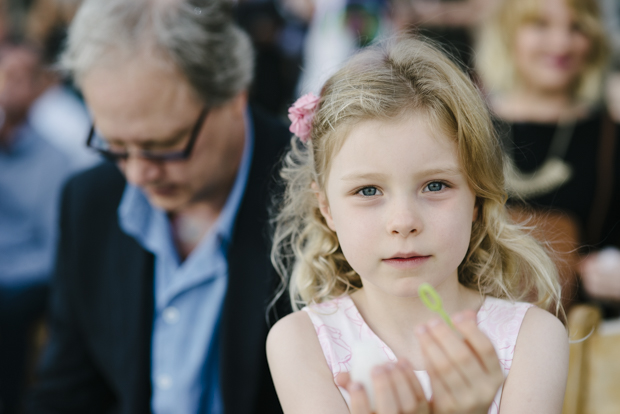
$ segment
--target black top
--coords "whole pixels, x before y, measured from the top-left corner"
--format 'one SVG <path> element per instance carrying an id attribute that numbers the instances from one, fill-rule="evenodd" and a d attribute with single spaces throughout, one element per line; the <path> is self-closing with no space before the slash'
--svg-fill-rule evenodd
<path id="1" fill-rule="evenodd" d="M 125 180 L 114 164 L 104 164 L 70 179 L 62 196 L 60 241 L 50 308 L 50 339 L 43 356 L 39 378 L 28 402 L 28 412 L 35 414 L 146 414 L 151 412 L 150 348 L 153 318 L 153 256 L 119 228 L 117 211 L 125 186 Z M 228 255 L 229 281 L 222 313 L 220 337 L 221 387 L 225 414 L 281 413 L 265 357 L 265 344 L 268 327 L 266 309 L 279 280 L 269 260 L 270 245 L 268 232 L 270 193 L 277 167 L 291 135 L 284 126 L 252 111 L 255 142 L 248 181 L 234 226 Z M 281 316 L 290 311 L 288 303 L 277 304 Z"/>
<path id="2" fill-rule="evenodd" d="M 578 222 L 581 232 L 585 235 L 597 190 L 599 160 L 602 142 L 603 114 L 599 112 L 576 123 L 564 159 L 572 168 L 572 177 L 567 183 L 546 194 L 536 196 L 526 201 L 534 207 L 551 208 L 561 210 L 571 214 Z M 541 167 L 549 155 L 550 147 L 556 132 L 557 124 L 518 122 L 510 124 L 496 121 L 506 148 L 519 170 L 524 173 L 530 173 Z M 603 231 L 595 240 L 582 240 L 586 243 L 599 247 L 608 244 L 618 244 L 619 240 L 617 227 L 620 220 L 620 146 L 618 140 L 620 133 L 620 126 L 616 125 L 614 132 L 613 181 L 611 200 L 606 209 Z"/>

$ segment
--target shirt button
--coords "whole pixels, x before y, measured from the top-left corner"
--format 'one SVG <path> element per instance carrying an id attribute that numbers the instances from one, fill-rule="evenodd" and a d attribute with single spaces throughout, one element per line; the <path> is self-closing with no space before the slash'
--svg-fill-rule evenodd
<path id="1" fill-rule="evenodd" d="M 167 390 L 171 388 L 173 384 L 172 379 L 167 375 L 161 375 L 157 377 L 157 387 L 163 390 Z"/>
<path id="2" fill-rule="evenodd" d="M 170 306 L 164 309 L 163 314 L 162 316 L 165 322 L 169 324 L 175 324 L 179 321 L 180 317 L 180 313 L 178 309 L 175 307 Z"/>

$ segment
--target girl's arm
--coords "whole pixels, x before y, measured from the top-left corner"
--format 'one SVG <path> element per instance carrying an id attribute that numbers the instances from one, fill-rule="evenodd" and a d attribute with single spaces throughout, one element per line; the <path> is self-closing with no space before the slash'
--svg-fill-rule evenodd
<path id="1" fill-rule="evenodd" d="M 334 382 L 332 373 L 329 368 L 326 361 L 313 325 L 308 315 L 303 310 L 287 316 L 274 325 L 267 338 L 267 356 L 271 372 L 279 399 L 285 414 L 321 413 L 332 414 L 348 414 L 349 410 L 341 394 Z"/>
<path id="2" fill-rule="evenodd" d="M 282 319 L 270 331 L 267 341 L 267 355 L 271 372 L 279 399 L 285 414 L 315 413 L 340 414 L 349 414 L 349 409 L 335 383 L 331 372 L 327 364 L 312 323 L 308 315 L 303 312 L 297 312 Z M 422 388 L 417 379 L 410 364 L 406 361 L 401 361 L 397 364 L 389 363 L 374 369 L 372 376 L 378 414 L 387 413 L 425 414 L 429 412 Z M 371 412 L 365 390 L 360 385 L 350 382 L 348 374 L 340 374 L 339 381 L 351 394 L 351 414 L 367 414 Z"/>
<path id="3" fill-rule="evenodd" d="M 503 388 L 503 393 L 500 406 L 500 414 L 507 414 L 532 412 L 550 414 L 561 414 L 567 378 L 569 349 L 567 333 L 561 322 L 554 316 L 540 308 L 530 308 L 527 312 L 522 324 L 517 340 L 512 366 Z"/>

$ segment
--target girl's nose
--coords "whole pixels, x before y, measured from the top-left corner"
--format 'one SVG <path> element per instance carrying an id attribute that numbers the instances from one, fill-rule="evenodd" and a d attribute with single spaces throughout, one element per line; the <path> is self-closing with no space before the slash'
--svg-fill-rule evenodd
<path id="1" fill-rule="evenodd" d="M 419 233 L 422 229 L 422 222 L 419 211 L 411 200 L 402 200 L 395 203 L 390 212 L 387 224 L 387 231 L 391 234 L 406 237 L 412 234 Z"/>

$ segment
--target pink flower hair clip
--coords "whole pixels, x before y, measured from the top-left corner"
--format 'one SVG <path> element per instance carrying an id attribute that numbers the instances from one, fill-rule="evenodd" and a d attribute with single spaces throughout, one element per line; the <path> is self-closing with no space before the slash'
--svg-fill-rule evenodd
<path id="1" fill-rule="evenodd" d="M 298 137 L 305 144 L 309 140 L 312 126 L 312 123 L 320 98 L 316 96 L 312 93 L 308 93 L 297 100 L 288 110 L 288 116 L 292 123 L 289 130 Z"/>

